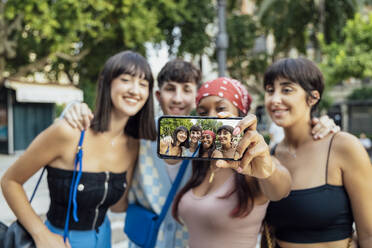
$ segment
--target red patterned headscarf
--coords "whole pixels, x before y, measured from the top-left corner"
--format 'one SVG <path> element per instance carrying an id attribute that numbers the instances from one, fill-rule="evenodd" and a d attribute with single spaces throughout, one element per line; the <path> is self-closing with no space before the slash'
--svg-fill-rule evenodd
<path id="1" fill-rule="evenodd" d="M 216 136 L 214 132 L 210 130 L 205 130 L 201 133 L 203 134 L 201 135 L 208 134 L 213 138 L 214 141 L 216 137 Z"/>
<path id="2" fill-rule="evenodd" d="M 196 104 L 198 105 L 201 99 L 208 96 L 218 96 L 226 99 L 230 101 L 231 103 L 245 114 L 249 111 L 252 99 L 248 92 L 241 82 L 237 81 L 237 80 L 224 77 L 221 77 L 210 81 L 203 83 L 201 87 L 198 92 L 196 99 Z"/>

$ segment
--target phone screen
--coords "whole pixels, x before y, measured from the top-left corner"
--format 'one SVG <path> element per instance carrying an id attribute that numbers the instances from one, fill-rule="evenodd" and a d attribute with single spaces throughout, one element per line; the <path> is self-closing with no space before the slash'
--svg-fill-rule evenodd
<path id="1" fill-rule="evenodd" d="M 211 160 L 218 159 L 229 160 L 233 160 L 235 150 L 242 137 L 243 133 L 236 136 L 233 135 L 233 130 L 241 119 L 240 117 L 228 118 L 189 116 L 161 116 L 158 121 L 158 126 L 159 130 L 158 134 L 157 147 L 158 156 L 165 159 L 188 159 Z"/>

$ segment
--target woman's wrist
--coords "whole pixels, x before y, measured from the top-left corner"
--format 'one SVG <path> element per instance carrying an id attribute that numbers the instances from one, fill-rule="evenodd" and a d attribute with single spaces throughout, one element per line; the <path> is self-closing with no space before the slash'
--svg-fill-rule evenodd
<path id="1" fill-rule="evenodd" d="M 241 174 L 242 174 L 254 177 L 261 179 L 268 179 L 275 173 L 276 169 L 276 163 L 272 160 L 270 155 L 266 156 L 256 157 L 254 161 L 253 159 L 249 164 L 242 167 L 238 166 L 235 170 Z"/>
<path id="2" fill-rule="evenodd" d="M 42 223 L 41 225 L 36 225 L 31 228 L 33 229 L 29 231 L 29 232 L 32 237 L 34 241 L 43 239 L 48 232 L 50 232 L 46 225 Z"/>

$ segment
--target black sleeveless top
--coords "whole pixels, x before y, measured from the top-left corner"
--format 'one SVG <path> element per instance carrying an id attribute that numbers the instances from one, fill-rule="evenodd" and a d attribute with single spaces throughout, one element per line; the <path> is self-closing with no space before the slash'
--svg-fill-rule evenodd
<path id="1" fill-rule="evenodd" d="M 344 186 L 337 186 L 328 184 L 327 180 L 328 172 L 328 162 L 332 143 L 334 135 L 330 142 L 328 151 L 325 175 L 326 179 L 325 185 L 307 189 L 297 190 L 292 190 L 288 197 L 276 202 L 270 202 L 267 210 L 266 219 L 269 225 L 273 226 L 275 231 L 275 236 L 280 240 L 295 243 L 310 243 L 327 242 L 341 240 L 350 237 L 352 233 L 353 216 L 349 198 Z M 275 146 L 271 154 L 275 154 Z"/>
<path id="2" fill-rule="evenodd" d="M 70 215 L 69 226 L 69 230 L 90 230 L 97 229 L 103 222 L 108 208 L 118 201 L 122 196 L 127 186 L 126 183 L 126 172 L 121 173 L 103 172 L 96 173 L 94 172 L 83 172 L 78 186 L 76 199 L 78 208 L 77 213 L 79 221 L 75 222 L 72 216 L 72 211 Z M 50 197 L 51 201 L 49 209 L 47 213 L 47 218 L 52 225 L 58 228 L 64 228 L 68 204 L 70 186 L 72 178 L 73 171 L 55 168 L 47 166 L 48 175 L 47 177 Z"/>

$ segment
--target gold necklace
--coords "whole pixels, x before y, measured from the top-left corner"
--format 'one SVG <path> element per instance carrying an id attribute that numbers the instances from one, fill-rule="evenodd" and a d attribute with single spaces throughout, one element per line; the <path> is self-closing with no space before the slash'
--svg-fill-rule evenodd
<path id="1" fill-rule="evenodd" d="M 124 131 L 123 133 L 111 139 L 110 143 L 112 147 L 114 146 L 116 142 L 120 137 L 124 136 Z"/>
<path id="2" fill-rule="evenodd" d="M 220 168 L 217 167 L 217 168 L 213 170 L 212 168 L 211 171 L 212 171 L 210 176 L 209 179 L 209 183 L 212 183 L 214 179 L 215 174 Z"/>

